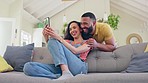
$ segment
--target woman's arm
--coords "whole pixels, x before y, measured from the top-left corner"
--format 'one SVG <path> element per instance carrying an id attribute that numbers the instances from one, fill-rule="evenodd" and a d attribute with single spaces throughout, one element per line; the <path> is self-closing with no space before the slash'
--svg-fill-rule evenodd
<path id="1" fill-rule="evenodd" d="M 77 54 L 85 52 L 89 50 L 90 48 L 90 47 L 88 44 L 84 44 L 78 47 L 77 48 L 73 46 L 67 42 L 62 38 L 58 40 L 62 43 L 75 54 Z"/>
<path id="2" fill-rule="evenodd" d="M 90 46 L 88 44 L 84 44 L 81 46 L 80 46 L 77 48 L 73 46 L 66 41 L 60 36 L 52 30 L 49 30 L 49 35 L 53 38 L 57 39 L 58 40 L 65 46 L 75 54 L 78 54 L 86 51 L 90 49 Z"/>

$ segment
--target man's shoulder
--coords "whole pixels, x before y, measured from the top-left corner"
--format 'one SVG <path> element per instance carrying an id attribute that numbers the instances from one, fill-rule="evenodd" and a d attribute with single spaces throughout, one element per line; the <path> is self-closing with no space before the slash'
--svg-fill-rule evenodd
<path id="1" fill-rule="evenodd" d="M 101 23 L 97 22 L 96 24 L 96 28 L 112 28 L 108 25 L 110 24 L 105 23 Z"/>
<path id="2" fill-rule="evenodd" d="M 97 22 L 96 25 L 97 30 L 103 31 L 107 31 L 105 30 L 110 31 L 112 30 L 110 26 L 106 23 L 101 23 Z"/>

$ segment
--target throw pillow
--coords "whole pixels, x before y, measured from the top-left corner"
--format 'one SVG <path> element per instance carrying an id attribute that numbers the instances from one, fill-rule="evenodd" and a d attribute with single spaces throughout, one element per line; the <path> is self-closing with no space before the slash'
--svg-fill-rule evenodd
<path id="1" fill-rule="evenodd" d="M 5 60 L 0 54 L 0 72 L 12 71 L 13 69 Z"/>
<path id="2" fill-rule="evenodd" d="M 9 64 L 13 67 L 15 71 L 19 71 L 22 72 L 23 70 L 24 64 L 27 62 L 31 61 L 31 58 L 34 47 L 34 43 L 31 43 L 33 44 L 29 44 L 24 46 L 7 46 L 4 56 L 4 58 L 8 63 Z"/>
<path id="3" fill-rule="evenodd" d="M 144 52 L 148 52 L 148 44 L 147 44 L 146 48 Z"/>
<path id="4" fill-rule="evenodd" d="M 148 52 L 144 53 L 142 53 L 137 55 L 133 55 L 133 56 L 129 65 L 127 69 L 124 71 L 123 72 L 135 73 L 148 72 Z"/>

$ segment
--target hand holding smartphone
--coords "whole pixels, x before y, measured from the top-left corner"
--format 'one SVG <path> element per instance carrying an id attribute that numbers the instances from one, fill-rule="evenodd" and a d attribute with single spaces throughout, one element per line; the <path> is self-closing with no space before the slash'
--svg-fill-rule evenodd
<path id="1" fill-rule="evenodd" d="M 44 33 L 46 34 L 47 33 L 50 28 L 51 30 L 50 25 L 50 19 L 51 18 L 47 17 L 43 20 L 44 28 Z M 49 34 L 48 37 L 50 37 Z"/>
<path id="2" fill-rule="evenodd" d="M 43 20 L 43 22 L 45 26 L 44 25 L 45 29 L 47 26 L 50 27 L 50 19 L 51 18 L 47 17 Z"/>

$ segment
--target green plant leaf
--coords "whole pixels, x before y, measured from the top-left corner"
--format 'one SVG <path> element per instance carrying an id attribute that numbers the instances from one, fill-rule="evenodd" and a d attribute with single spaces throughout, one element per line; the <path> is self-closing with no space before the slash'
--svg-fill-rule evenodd
<path id="1" fill-rule="evenodd" d="M 66 21 L 63 25 L 62 33 L 65 34 L 66 32 L 66 28 L 68 25 L 68 23 Z"/>
<path id="2" fill-rule="evenodd" d="M 118 29 L 118 25 L 120 17 L 119 15 L 110 14 L 108 17 L 108 21 L 107 22 L 111 27 L 112 28 L 115 30 Z"/>

